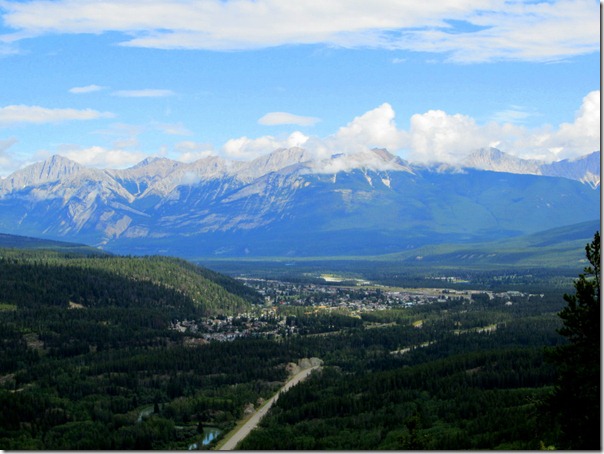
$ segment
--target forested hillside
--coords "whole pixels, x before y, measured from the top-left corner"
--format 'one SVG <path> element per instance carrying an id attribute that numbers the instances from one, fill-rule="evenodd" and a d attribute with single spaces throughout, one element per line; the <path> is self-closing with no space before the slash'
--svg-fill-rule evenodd
<path id="1" fill-rule="evenodd" d="M 125 307 L 134 304 L 144 308 L 151 306 L 166 306 L 166 309 L 192 311 L 203 314 L 240 312 L 249 306 L 249 301 L 259 297 L 233 279 L 178 259 L 159 256 L 147 257 L 95 256 L 65 253 L 60 251 L 0 249 L 0 265 L 3 275 L 0 287 L 4 303 L 26 306 L 48 305 L 66 307 L 74 303 L 87 308 L 96 307 Z"/>
<path id="2" fill-rule="evenodd" d="M 544 347 L 558 345 L 562 341 L 556 332 L 559 322 L 553 312 L 545 313 L 555 307 L 555 300 L 538 300 L 518 304 L 514 310 L 499 300 L 477 302 L 471 306 L 446 303 L 396 313 L 372 314 L 362 318 L 372 329 L 351 329 L 347 336 L 309 337 L 299 341 L 302 347 L 322 357 L 329 366 L 306 382 L 281 397 L 262 425 L 241 443 L 240 448 L 247 450 L 299 449 L 328 450 L 424 449 L 435 450 L 464 449 L 539 449 L 541 442 L 548 443 L 556 437 L 555 428 L 543 420 L 539 412 L 540 402 L 552 392 L 556 371 L 544 358 Z"/>
<path id="3" fill-rule="evenodd" d="M 0 447 L 4 449 L 89 449 L 165 447 L 200 434 L 192 426 L 173 436 L 173 423 L 165 419 L 139 420 L 146 407 L 194 392 L 198 403 L 193 411 L 201 418 L 219 423 L 239 416 L 245 404 L 271 391 L 274 383 L 285 376 L 284 366 L 290 358 L 274 352 L 276 346 L 263 340 L 240 343 L 214 343 L 202 349 L 192 347 L 186 341 L 203 341 L 174 329 L 174 321 L 212 316 L 222 317 L 249 310 L 258 297 L 256 293 L 230 278 L 179 260 L 163 257 L 142 257 L 90 256 L 50 250 L 0 249 Z M 162 409 L 167 413 L 180 411 L 175 403 Z"/>
<path id="4" fill-rule="evenodd" d="M 4 233 L 0 233 L 0 248 L 36 249 L 59 251 L 64 253 L 81 254 L 92 256 L 93 255 L 108 255 L 108 253 L 97 248 L 77 243 L 58 241 L 18 235 L 12 235 Z"/>
<path id="5" fill-rule="evenodd" d="M 186 449 L 197 445 L 208 427 L 225 434 L 250 411 L 262 405 L 286 381 L 293 361 L 316 356 L 323 361 L 323 369 L 281 396 L 260 427 L 239 444 L 243 449 L 536 449 L 558 443 L 558 426 L 541 416 L 542 402 L 554 391 L 556 367 L 546 361 L 545 349 L 565 343 L 557 332 L 565 288 L 533 283 L 531 292 L 443 291 L 431 302 L 357 312 L 343 308 L 311 305 L 307 298 L 299 306 L 281 303 L 271 306 L 259 304 L 256 292 L 229 278 L 176 259 L 161 257 L 96 257 L 53 251 L 4 249 L 0 251 L 0 439 L 1 449 Z M 340 288 L 337 293 L 352 297 L 368 292 L 368 288 Z M 325 293 L 317 289 L 316 300 L 320 303 Z"/>

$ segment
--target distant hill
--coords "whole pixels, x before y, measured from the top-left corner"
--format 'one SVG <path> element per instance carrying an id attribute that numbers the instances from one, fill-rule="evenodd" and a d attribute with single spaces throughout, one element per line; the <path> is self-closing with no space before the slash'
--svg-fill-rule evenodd
<path id="1" fill-rule="evenodd" d="M 73 253 L 79 253 L 87 255 L 108 255 L 108 252 L 83 244 L 52 240 L 25 236 L 13 235 L 4 233 L 0 233 L 0 248 L 38 249 L 45 249 Z"/>
<path id="2" fill-rule="evenodd" d="M 381 259 L 391 261 L 399 261 L 401 265 L 432 266 L 457 268 L 506 267 L 548 267 L 580 269 L 586 265 L 585 254 L 585 245 L 591 241 L 595 232 L 600 230 L 600 220 L 589 221 L 494 242 L 483 243 L 430 245 L 401 253 L 382 256 Z"/>
<path id="3" fill-rule="evenodd" d="M 159 256 L 145 257 L 100 256 L 75 254 L 65 254 L 66 249 L 11 249 L 0 249 L 0 292 L 3 304 L 11 304 L 17 307 L 30 307 L 57 306 L 67 308 L 73 304 L 82 308 L 136 307 L 140 309 L 162 309 L 162 317 L 181 317 L 201 315 L 237 313 L 246 310 L 252 303 L 260 300 L 259 295 L 236 280 L 180 259 Z"/>

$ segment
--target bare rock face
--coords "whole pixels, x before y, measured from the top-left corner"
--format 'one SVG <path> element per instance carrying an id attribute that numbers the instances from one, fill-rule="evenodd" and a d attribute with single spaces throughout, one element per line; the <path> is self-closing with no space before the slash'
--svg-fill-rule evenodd
<path id="1" fill-rule="evenodd" d="M 478 169 L 512 173 L 540 175 L 541 171 L 540 167 L 545 163 L 535 160 L 526 160 L 512 156 L 494 148 L 479 150 L 469 155 L 462 163 L 463 166 Z"/>
<path id="2" fill-rule="evenodd" d="M 0 181 L 0 232 L 84 243 L 124 254 L 165 254 L 189 258 L 215 256 L 303 256 L 370 255 L 392 253 L 429 244 L 446 242 L 491 241 L 541 230 L 599 218 L 599 155 L 599 151 L 580 159 L 548 164 L 518 159 L 494 149 L 481 150 L 469 156 L 463 167 L 413 165 L 383 149 L 364 150 L 348 154 L 316 155 L 301 148 L 279 149 L 249 162 L 232 161 L 213 155 L 188 164 L 163 158 L 150 158 L 129 169 L 105 170 L 88 168 L 60 156 L 24 168 Z"/>
<path id="3" fill-rule="evenodd" d="M 303 358 L 299 360 L 298 365 L 299 365 L 301 369 L 307 369 L 311 367 L 312 367 L 311 362 L 309 358 Z"/>
<path id="4" fill-rule="evenodd" d="M 600 185 L 600 152 L 596 151 L 587 155 L 574 159 L 566 159 L 550 163 L 536 160 L 529 160 L 518 158 L 494 148 L 479 150 L 467 156 L 462 162 L 463 167 L 501 172 L 562 177 L 583 182 L 595 188 Z"/>
<path id="5" fill-rule="evenodd" d="M 303 358 L 298 361 L 298 365 L 300 369 L 301 370 L 308 369 L 312 367 L 315 367 L 323 365 L 323 360 L 320 359 L 316 357 L 311 357 L 313 358 Z"/>
<path id="6" fill-rule="evenodd" d="M 255 408 L 253 403 L 247 403 L 244 408 L 243 412 L 246 416 L 254 413 L 255 412 Z"/>

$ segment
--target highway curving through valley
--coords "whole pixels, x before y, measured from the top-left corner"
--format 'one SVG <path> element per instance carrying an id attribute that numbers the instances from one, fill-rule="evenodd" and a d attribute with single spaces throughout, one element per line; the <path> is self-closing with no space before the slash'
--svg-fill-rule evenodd
<path id="1" fill-rule="evenodd" d="M 312 372 L 321 366 L 316 365 L 309 368 L 304 369 L 296 374 L 272 397 L 259 409 L 250 417 L 248 421 L 223 444 L 218 450 L 234 450 L 239 442 L 245 438 L 259 423 L 276 401 L 281 393 L 285 392 L 309 376 Z"/>

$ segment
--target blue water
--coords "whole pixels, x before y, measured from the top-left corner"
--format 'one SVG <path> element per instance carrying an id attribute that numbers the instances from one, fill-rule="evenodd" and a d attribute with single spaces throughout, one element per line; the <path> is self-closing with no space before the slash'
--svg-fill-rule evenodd
<path id="1" fill-rule="evenodd" d="M 205 446 L 212 442 L 216 438 L 220 435 L 221 431 L 220 429 L 208 427 L 208 428 L 204 427 L 204 437 L 201 441 L 201 446 Z M 198 449 L 198 442 L 189 446 L 188 450 L 194 450 Z"/>

